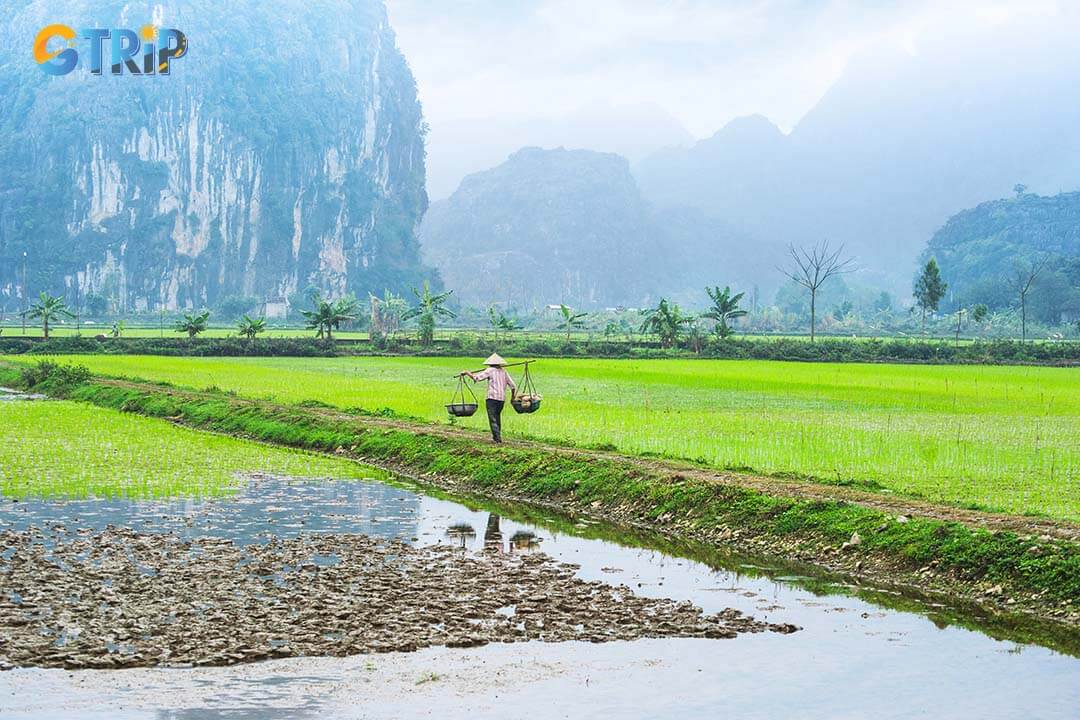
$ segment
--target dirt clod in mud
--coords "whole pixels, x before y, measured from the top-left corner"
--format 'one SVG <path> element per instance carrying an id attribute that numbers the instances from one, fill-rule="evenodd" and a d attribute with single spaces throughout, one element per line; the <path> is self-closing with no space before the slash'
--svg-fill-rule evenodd
<path id="1" fill-rule="evenodd" d="M 267 539 L 264 544 L 239 545 L 229 540 L 209 538 L 186 540 L 172 534 L 146 534 L 123 528 L 71 531 L 59 526 L 0 532 L 4 552 L 0 557 L 0 660 L 19 666 L 106 668 L 164 665 L 224 665 L 276 657 L 406 651 L 436 645 L 467 647 L 496 642 L 581 640 L 597 642 L 665 637 L 731 638 L 742 632 L 794 632 L 794 625 L 763 623 L 732 609 L 708 616 L 691 603 L 641 597 L 624 587 L 577 579 L 572 568 L 541 554 L 471 554 L 449 546 L 417 547 L 364 535 L 332 534 Z"/>

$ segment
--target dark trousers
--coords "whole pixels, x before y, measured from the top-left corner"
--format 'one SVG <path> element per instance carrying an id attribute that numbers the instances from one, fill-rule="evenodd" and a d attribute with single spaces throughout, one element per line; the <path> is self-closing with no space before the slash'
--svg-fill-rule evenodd
<path id="1" fill-rule="evenodd" d="M 494 442 L 498 443 L 502 443 L 501 432 L 501 415 L 505 404 L 505 400 L 495 400 L 490 398 L 486 400 L 486 408 L 492 435 Z"/>

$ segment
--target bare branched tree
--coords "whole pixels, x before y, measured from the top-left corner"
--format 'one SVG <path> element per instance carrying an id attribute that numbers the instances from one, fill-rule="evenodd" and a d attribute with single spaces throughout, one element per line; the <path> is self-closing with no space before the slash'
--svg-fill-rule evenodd
<path id="1" fill-rule="evenodd" d="M 794 266 L 789 268 L 777 268 L 788 278 L 809 290 L 811 297 L 811 316 L 810 339 L 812 343 L 815 338 L 816 316 L 816 295 L 824 283 L 832 277 L 853 271 L 852 258 L 843 258 L 843 244 L 833 251 L 829 246 L 827 239 L 818 245 L 807 247 L 796 247 L 790 244 L 788 250 Z"/>
<path id="2" fill-rule="evenodd" d="M 1027 297 L 1039 277 L 1045 269 L 1049 261 L 1048 257 L 1042 256 L 1029 261 L 1018 261 L 1014 263 L 1012 271 L 1006 278 L 1006 282 L 1019 299 L 1022 319 L 1022 341 L 1026 341 L 1026 305 Z"/>

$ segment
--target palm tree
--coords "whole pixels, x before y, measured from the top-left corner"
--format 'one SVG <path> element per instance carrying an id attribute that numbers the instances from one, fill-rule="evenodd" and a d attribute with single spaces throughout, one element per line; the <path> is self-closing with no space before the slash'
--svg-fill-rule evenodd
<path id="1" fill-rule="evenodd" d="M 62 317 L 73 318 L 74 314 L 68 310 L 62 297 L 51 296 L 41 291 L 38 301 L 33 304 L 26 313 L 26 317 L 41 319 L 44 338 L 49 339 L 50 323 L 57 321 Z"/>
<path id="2" fill-rule="evenodd" d="M 672 348 L 677 344 L 683 327 L 691 319 L 683 315 L 678 305 L 669 304 L 666 298 L 662 298 L 657 307 L 643 312 L 645 319 L 640 328 L 640 332 L 648 334 L 654 334 L 659 338 L 662 348 Z"/>
<path id="3" fill-rule="evenodd" d="M 186 333 L 192 339 L 202 332 L 206 331 L 208 325 L 209 311 L 204 311 L 198 315 L 184 314 L 182 318 L 175 323 L 174 328 L 176 332 Z"/>
<path id="4" fill-rule="evenodd" d="M 332 332 L 340 327 L 341 323 L 352 321 L 356 319 L 358 311 L 358 301 L 349 295 L 332 302 L 322 297 L 314 298 L 315 310 L 301 312 L 308 322 L 307 328 L 317 330 L 317 338 L 332 340 Z"/>
<path id="5" fill-rule="evenodd" d="M 456 318 L 455 314 L 444 305 L 452 294 L 452 290 L 437 294 L 432 293 L 428 282 L 424 281 L 422 292 L 413 287 L 412 291 L 417 298 L 418 304 L 404 313 L 401 319 L 407 321 L 419 317 L 419 331 L 421 345 L 426 347 L 433 345 L 436 317 Z"/>
<path id="6" fill-rule="evenodd" d="M 571 330 L 583 328 L 585 319 L 589 313 L 575 313 L 566 305 L 560 304 L 560 311 L 562 316 L 562 320 L 558 326 L 558 330 L 564 330 L 566 334 L 566 342 L 570 341 Z"/>
<path id="7" fill-rule="evenodd" d="M 248 314 L 244 314 L 239 322 L 237 327 L 239 334 L 245 337 L 249 340 L 253 340 L 257 334 L 265 331 L 266 327 L 266 322 L 265 318 L 252 319 Z"/>
<path id="8" fill-rule="evenodd" d="M 724 339 L 734 334 L 734 330 L 728 325 L 728 321 L 747 315 L 747 311 L 740 309 L 739 304 L 745 293 L 731 294 L 730 288 L 726 285 L 721 292 L 719 285 L 712 288 L 706 287 L 706 292 L 713 304 L 703 316 L 716 321 L 715 331 L 720 338 Z"/>

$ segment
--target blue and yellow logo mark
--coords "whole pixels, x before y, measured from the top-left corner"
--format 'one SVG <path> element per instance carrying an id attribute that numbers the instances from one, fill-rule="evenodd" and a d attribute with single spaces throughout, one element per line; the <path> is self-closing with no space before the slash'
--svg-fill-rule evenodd
<path id="1" fill-rule="evenodd" d="M 149 24 L 136 31 L 124 28 L 88 28 L 77 31 L 65 24 L 50 24 L 40 30 L 33 43 L 33 55 L 40 68 L 47 74 L 55 76 L 67 75 L 78 66 L 82 57 L 88 57 L 89 72 L 94 75 L 102 75 L 106 51 L 102 48 L 108 47 L 109 71 L 111 75 L 123 75 L 125 70 L 132 75 L 170 75 L 171 61 L 186 55 L 188 44 L 184 33 L 174 28 L 162 28 Z M 78 51 L 82 40 L 83 56 Z"/>

